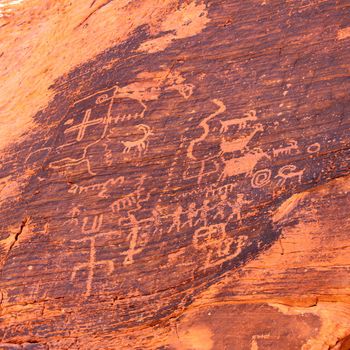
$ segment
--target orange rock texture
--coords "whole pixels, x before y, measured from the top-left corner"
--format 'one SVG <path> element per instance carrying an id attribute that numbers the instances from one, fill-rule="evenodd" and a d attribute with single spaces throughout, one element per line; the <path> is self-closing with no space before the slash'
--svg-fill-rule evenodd
<path id="1" fill-rule="evenodd" d="M 350 350 L 350 214 L 350 35 L 349 2 L 330 0 L 74 0 L 2 0 L 0 8 L 0 349 L 48 350 L 81 349 L 227 350 Z"/>

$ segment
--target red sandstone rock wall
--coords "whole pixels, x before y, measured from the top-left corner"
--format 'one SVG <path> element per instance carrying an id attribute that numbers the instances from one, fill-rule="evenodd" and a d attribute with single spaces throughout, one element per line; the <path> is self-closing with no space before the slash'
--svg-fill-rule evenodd
<path id="1" fill-rule="evenodd" d="M 46 1 L 27 0 L 0 2 L 0 150 L 0 349 L 232 349 L 236 350 L 293 349 L 349 349 L 350 323 L 349 288 L 349 259 L 350 119 L 349 89 L 350 35 L 349 5 L 346 1 L 316 0 L 250 0 L 244 1 L 222 0 L 191 1 L 169 0 Z"/>

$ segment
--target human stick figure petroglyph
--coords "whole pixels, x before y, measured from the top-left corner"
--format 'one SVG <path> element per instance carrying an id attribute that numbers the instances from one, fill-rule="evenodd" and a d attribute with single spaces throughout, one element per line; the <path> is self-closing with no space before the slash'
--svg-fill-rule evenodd
<path id="1" fill-rule="evenodd" d="M 129 213 L 127 218 L 122 218 L 120 221 L 121 224 L 124 221 L 128 221 L 130 224 L 131 230 L 127 238 L 129 242 L 129 247 L 127 251 L 121 254 L 126 255 L 126 256 L 123 262 L 124 267 L 125 266 L 130 265 L 134 263 L 134 256 L 142 252 L 142 248 L 136 248 L 139 235 L 139 224 L 135 216 L 134 215 Z"/>
<path id="2" fill-rule="evenodd" d="M 136 148 L 139 153 L 139 155 L 141 155 L 147 151 L 149 140 L 149 136 L 153 135 L 152 131 L 150 127 L 144 124 L 139 124 L 136 128 L 142 131 L 144 135 L 139 139 L 134 141 L 121 141 L 124 146 L 123 154 L 124 153 L 129 153 L 132 149 Z"/>
<path id="3" fill-rule="evenodd" d="M 301 183 L 302 176 L 305 170 L 306 169 L 303 169 L 296 171 L 297 167 L 291 164 L 289 165 L 284 166 L 278 170 L 278 174 L 274 177 L 278 179 L 277 184 L 278 186 L 282 186 L 286 183 L 287 179 L 290 179 L 296 177 L 298 178 L 298 182 Z"/>
<path id="4" fill-rule="evenodd" d="M 210 130 L 208 123 L 208 122 L 216 116 L 225 112 L 226 111 L 226 107 L 223 102 L 217 99 L 213 99 L 212 102 L 218 106 L 218 109 L 200 122 L 199 125 L 203 130 L 204 131 L 202 135 L 201 136 L 197 138 L 192 140 L 189 145 L 187 151 L 187 157 L 194 160 L 198 159 L 193 155 L 194 146 L 198 143 L 206 139 L 206 138 L 209 134 L 209 130 Z"/>
<path id="5" fill-rule="evenodd" d="M 257 119 L 256 112 L 255 110 L 251 110 L 244 115 L 244 118 L 236 118 L 228 120 L 222 121 L 220 120 L 221 127 L 220 132 L 223 133 L 227 132 L 229 127 L 234 125 L 238 125 L 238 129 L 240 130 L 246 127 L 248 121 L 256 121 Z"/>
<path id="6" fill-rule="evenodd" d="M 110 275 L 114 270 L 114 262 L 111 260 L 104 260 L 96 261 L 96 237 L 104 236 L 108 233 L 102 233 L 91 237 L 87 237 L 77 240 L 73 240 L 73 242 L 83 242 L 87 241 L 90 242 L 89 258 L 88 262 L 84 263 L 80 263 L 73 267 L 73 271 L 69 280 L 74 281 L 78 272 L 81 270 L 87 269 L 88 273 L 86 284 L 86 289 L 84 295 L 85 297 L 89 297 L 91 295 L 92 285 L 93 280 L 96 266 L 103 265 L 107 266 L 108 272 Z"/>
<path id="7" fill-rule="evenodd" d="M 242 224 L 242 209 L 244 205 L 249 204 L 253 201 L 246 200 L 244 194 L 237 194 L 237 197 L 235 202 L 231 204 L 232 211 L 227 222 L 231 220 L 233 216 L 237 216 L 236 217 L 240 224 L 241 222 Z"/>

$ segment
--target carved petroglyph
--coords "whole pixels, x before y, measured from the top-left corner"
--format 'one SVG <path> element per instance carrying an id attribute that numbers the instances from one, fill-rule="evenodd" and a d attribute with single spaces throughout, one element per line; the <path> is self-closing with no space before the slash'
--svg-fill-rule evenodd
<path id="1" fill-rule="evenodd" d="M 100 230 L 102 226 L 103 220 L 103 214 L 100 214 L 93 216 L 92 220 L 90 216 L 88 216 L 84 217 L 83 220 L 81 232 L 85 234 L 98 233 Z"/>
<path id="2" fill-rule="evenodd" d="M 301 183 L 302 176 L 305 170 L 306 169 L 303 169 L 296 171 L 297 167 L 294 165 L 289 165 L 283 166 L 283 167 L 279 169 L 276 178 L 278 178 L 277 185 L 279 186 L 283 186 L 286 182 L 289 179 L 293 179 L 291 178 L 297 177 L 299 183 Z"/>
<path id="3" fill-rule="evenodd" d="M 144 174 L 139 180 L 136 190 L 123 196 L 112 203 L 110 207 L 111 207 L 113 213 L 115 213 L 119 212 L 123 210 L 129 210 L 133 209 L 136 210 L 141 208 L 141 202 L 147 201 L 150 197 L 150 193 L 146 193 L 146 195 L 144 199 L 142 195 L 143 185 L 146 177 Z"/>
<path id="4" fill-rule="evenodd" d="M 147 151 L 149 140 L 149 136 L 153 135 L 152 131 L 150 127 L 144 124 L 139 124 L 141 125 L 137 125 L 137 129 L 141 130 L 143 132 L 143 136 L 139 139 L 134 141 L 121 141 L 124 146 L 123 154 L 124 153 L 129 153 L 132 149 L 136 149 L 139 153 L 139 155 L 141 155 Z"/>
<path id="5" fill-rule="evenodd" d="M 179 92 L 182 96 L 183 98 L 187 99 L 193 94 L 194 84 L 184 83 L 185 80 L 178 72 L 174 71 L 175 72 L 170 71 L 169 72 L 166 78 L 166 84 L 170 86 L 168 86 L 164 89 L 166 90 L 175 90 Z"/>
<path id="6" fill-rule="evenodd" d="M 224 169 L 222 173 L 219 178 L 219 180 L 224 180 L 229 177 L 236 176 L 242 174 L 246 174 L 246 176 L 250 175 L 251 176 L 253 172 L 255 167 L 260 160 L 264 158 L 271 159 L 271 158 L 267 153 L 263 152 L 260 148 L 257 148 L 252 151 L 250 151 L 241 157 L 227 160 L 223 159 L 224 165 Z"/>
<path id="7" fill-rule="evenodd" d="M 71 167 L 79 167 L 83 165 L 88 173 L 93 176 L 97 175 L 95 162 L 100 162 L 102 158 L 109 167 L 112 163 L 112 152 L 108 147 L 108 135 L 111 124 L 118 124 L 122 122 L 138 119 L 143 119 L 147 110 L 147 106 L 144 102 L 158 99 L 162 89 L 167 90 L 177 90 L 186 100 L 192 95 L 194 86 L 191 84 L 184 83 L 185 80 L 179 72 L 173 72 L 169 71 L 151 72 L 145 72 L 138 74 L 135 82 L 123 87 L 117 85 L 84 98 L 75 102 L 70 110 L 71 118 L 66 120 L 63 124 L 66 128 L 63 132 L 65 136 L 65 141 L 60 145 L 56 147 L 57 151 L 74 145 L 78 145 L 74 151 L 79 151 L 77 156 L 71 156 L 49 162 L 49 167 L 53 169 L 65 169 Z M 150 136 L 154 134 L 148 125 L 140 124 L 136 127 L 144 134 L 140 139 L 132 141 L 126 140 L 120 141 L 124 147 L 123 153 L 128 153 L 135 150 L 141 155 L 147 151 Z M 105 155 L 101 158 L 92 157 L 93 152 L 90 151 L 92 147 L 96 147 L 101 143 L 105 150 Z M 117 109 L 118 103 L 125 104 L 124 108 Z M 134 104 L 132 110 L 128 112 L 129 104 Z"/>
<path id="8" fill-rule="evenodd" d="M 135 113 L 119 114 L 116 115 L 111 117 L 111 121 L 115 124 L 119 124 L 119 123 L 132 120 L 143 119 L 147 108 L 146 104 L 144 102 L 137 100 L 136 100 L 142 107 L 142 111 L 140 112 Z"/>
<path id="9" fill-rule="evenodd" d="M 214 185 L 208 186 L 210 187 L 206 189 L 205 194 L 206 197 L 211 197 L 217 195 L 226 195 L 226 196 L 234 190 L 237 186 L 235 183 L 231 183 L 226 185 L 220 186 Z"/>
<path id="10" fill-rule="evenodd" d="M 310 145 L 307 148 L 307 153 L 311 154 L 319 152 L 321 148 L 321 145 L 318 143 L 314 143 Z"/>
<path id="11" fill-rule="evenodd" d="M 200 185 L 204 177 L 213 174 L 217 174 L 218 171 L 220 166 L 218 161 L 215 160 L 216 156 L 202 160 L 192 162 L 192 166 L 188 166 L 188 167 L 183 174 L 183 178 L 184 180 L 193 179 L 197 179 L 197 184 Z"/>
<path id="12" fill-rule="evenodd" d="M 291 140 L 288 142 L 288 146 L 278 148 L 273 150 L 273 156 L 276 157 L 283 155 L 289 155 L 293 153 L 294 150 L 296 155 L 300 153 L 298 145 L 298 142 L 295 140 Z"/>
<path id="13" fill-rule="evenodd" d="M 232 204 L 230 205 L 232 209 L 232 212 L 228 220 L 229 222 L 235 215 L 236 217 L 236 218 L 241 224 L 242 222 L 242 214 L 241 214 L 243 206 L 252 202 L 250 201 L 245 199 L 245 198 L 244 194 L 237 194 L 237 196 L 236 201 Z"/>
<path id="14" fill-rule="evenodd" d="M 258 132 L 262 132 L 264 129 L 262 124 L 259 123 L 255 125 L 254 124 L 253 131 L 251 132 L 247 135 L 241 136 L 238 138 L 231 140 L 228 141 L 227 139 L 223 137 L 220 143 L 220 154 L 222 155 L 226 153 L 232 153 L 237 151 L 241 151 L 244 149 L 246 149 L 248 144 L 252 139 Z"/>
<path id="15" fill-rule="evenodd" d="M 173 214 L 172 215 L 172 224 L 169 229 L 168 232 L 170 232 L 175 228 L 178 233 L 180 230 L 182 221 L 181 220 L 181 215 L 182 215 L 184 211 L 181 205 L 179 204 L 178 204 Z"/>
<path id="16" fill-rule="evenodd" d="M 242 248 L 247 238 L 246 236 L 242 236 L 238 237 L 237 241 L 232 237 L 229 236 L 226 231 L 226 224 L 220 223 L 222 224 L 213 225 L 202 227 L 196 230 L 193 237 L 193 244 L 195 248 L 199 251 L 205 252 L 206 256 L 203 268 L 206 269 L 222 263 L 227 260 L 231 259 L 240 254 Z M 236 243 L 237 247 L 234 253 L 231 253 L 231 246 Z"/>
<path id="17" fill-rule="evenodd" d="M 199 216 L 198 220 L 196 220 L 195 224 L 196 226 L 200 224 L 204 226 L 207 226 L 208 224 L 208 217 L 210 209 L 211 209 L 209 205 L 211 200 L 205 199 L 202 204 L 198 211 L 199 212 Z"/>
<path id="18" fill-rule="evenodd" d="M 93 119 L 95 120 L 90 120 L 91 114 L 91 109 L 86 109 L 84 117 L 82 123 L 71 127 L 65 130 L 64 133 L 68 133 L 78 131 L 77 133 L 76 140 L 78 141 L 82 141 L 85 135 L 86 129 L 91 126 L 94 126 L 103 122 L 103 118 Z"/>
<path id="19" fill-rule="evenodd" d="M 82 164 L 85 164 L 88 173 L 93 176 L 97 174 L 92 169 L 92 165 L 90 159 L 87 157 L 89 149 L 103 140 L 106 136 L 111 119 L 110 114 L 113 103 L 113 97 L 118 87 L 114 87 L 108 90 L 108 99 L 105 93 L 101 95 L 100 92 L 81 100 L 77 101 L 73 106 L 78 106 L 88 100 L 92 100 L 90 102 L 91 108 L 84 109 L 85 110 L 82 122 L 67 128 L 64 132 L 65 135 L 74 132 L 78 132 L 74 140 L 72 140 L 68 137 L 67 142 L 56 148 L 61 149 L 71 146 L 76 143 L 86 143 L 85 139 L 88 128 L 94 126 L 94 128 L 88 129 L 95 131 L 88 136 L 95 138 L 96 139 L 90 142 L 80 152 L 81 156 L 76 158 L 68 157 L 50 163 L 48 167 L 55 169 L 60 169 L 70 167 L 76 167 Z M 109 103 L 104 106 L 103 112 L 99 109 L 95 112 L 92 106 L 101 106 L 101 104 L 107 102 Z M 99 135 L 97 138 L 95 130 L 98 125 L 102 126 L 98 129 Z M 72 112 L 74 115 L 74 107 Z M 93 111 L 94 113 L 92 118 Z"/>
<path id="20" fill-rule="evenodd" d="M 77 240 L 72 241 L 78 243 L 88 241 L 90 244 L 89 254 L 89 258 L 88 262 L 84 263 L 80 263 L 73 267 L 73 269 L 70 280 L 74 281 L 78 272 L 82 270 L 87 270 L 88 272 L 86 283 L 85 297 L 89 297 L 91 295 L 92 285 L 96 266 L 102 265 L 106 266 L 109 274 L 111 274 L 114 270 L 114 262 L 111 260 L 101 260 L 97 261 L 96 256 L 96 238 L 107 234 L 100 234 L 92 237 L 87 237 Z"/>
<path id="21" fill-rule="evenodd" d="M 128 214 L 128 218 L 121 219 L 121 224 L 124 220 L 131 224 L 130 225 L 130 232 L 127 238 L 129 242 L 129 247 L 127 251 L 121 254 L 126 255 L 126 256 L 123 262 L 124 267 L 125 266 L 130 265 L 134 263 L 134 256 L 142 252 L 142 248 L 136 248 L 138 242 L 139 232 L 139 223 L 136 218 L 133 214 Z"/>
<path id="22" fill-rule="evenodd" d="M 38 162 L 38 161 L 43 162 L 43 159 L 49 154 L 52 149 L 51 147 L 44 147 L 37 150 L 30 152 L 28 156 L 25 159 L 25 164 L 28 164 Z"/>
<path id="23" fill-rule="evenodd" d="M 220 196 L 220 200 L 218 204 L 216 205 L 215 210 L 216 212 L 214 216 L 214 220 L 218 218 L 222 219 L 221 220 L 225 219 L 226 215 L 225 214 L 225 210 L 228 206 L 229 207 L 232 209 L 233 209 L 233 203 L 232 205 L 228 199 L 228 198 L 227 194 L 223 194 Z"/>
<path id="24" fill-rule="evenodd" d="M 227 132 L 230 126 L 234 126 L 238 125 L 238 130 L 240 130 L 244 128 L 246 128 L 248 120 L 249 121 L 256 121 L 257 119 L 256 112 L 255 110 L 251 110 L 245 114 L 243 118 L 236 118 L 224 121 L 220 121 L 221 127 L 220 132 L 223 133 Z"/>
<path id="25" fill-rule="evenodd" d="M 196 204 L 194 203 L 190 203 L 187 212 L 187 216 L 188 220 L 185 222 L 191 227 L 193 227 L 194 223 L 194 220 L 196 216 L 198 211 L 196 209 Z"/>
<path id="26" fill-rule="evenodd" d="M 200 122 L 199 125 L 203 130 L 203 131 L 202 135 L 197 138 L 193 139 L 190 143 L 187 150 L 187 157 L 191 159 L 196 160 L 197 158 L 193 155 L 195 145 L 205 140 L 209 134 L 210 128 L 208 124 L 209 121 L 218 115 L 223 113 L 226 111 L 226 107 L 223 102 L 217 99 L 213 99 L 212 102 L 218 106 L 218 109 Z"/>
<path id="27" fill-rule="evenodd" d="M 272 173 L 270 169 L 263 169 L 256 171 L 253 175 L 253 176 L 251 180 L 251 186 L 254 188 L 261 188 L 265 186 L 270 183 Z"/>
<path id="28" fill-rule="evenodd" d="M 125 180 L 124 176 L 119 176 L 119 177 L 106 180 L 105 182 L 99 183 L 94 184 L 86 186 L 80 186 L 76 184 L 71 185 L 71 186 L 68 191 L 69 193 L 78 194 L 86 193 L 90 191 L 99 191 L 96 196 L 103 198 L 108 198 L 109 196 L 108 194 L 107 196 L 108 187 L 111 186 L 117 185 L 121 185 L 123 184 Z"/>

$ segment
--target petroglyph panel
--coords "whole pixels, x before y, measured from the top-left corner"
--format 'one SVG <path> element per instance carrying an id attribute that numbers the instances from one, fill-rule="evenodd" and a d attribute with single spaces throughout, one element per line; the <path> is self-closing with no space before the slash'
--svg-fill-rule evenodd
<path id="1" fill-rule="evenodd" d="M 349 89 L 348 80 L 337 81 L 339 75 L 323 70 L 324 53 L 317 50 L 307 51 L 319 69 L 310 75 L 309 59 L 299 59 L 288 45 L 281 50 L 280 42 L 294 41 L 294 31 L 285 27 L 285 20 L 269 19 L 274 12 L 289 13 L 291 4 L 267 5 L 258 27 L 245 2 L 207 1 L 208 11 L 214 22 L 197 36 L 171 44 L 167 49 L 148 53 L 138 51 L 144 41 L 153 40 L 147 28 L 139 28 L 128 41 L 105 52 L 99 57 L 73 71 L 53 86 L 56 96 L 49 106 L 35 117 L 38 129 L 3 155 L 0 169 L 1 187 L 11 208 L 1 206 L 0 238 L 3 272 L 0 281 L 10 303 L 53 300 L 58 309 L 74 315 L 68 322 L 64 315 L 58 320 L 71 331 L 79 324 L 87 334 L 90 328 L 97 332 L 115 331 L 124 328 L 148 325 L 169 318 L 192 303 L 202 291 L 219 280 L 228 271 L 236 269 L 255 259 L 281 237 L 284 222 L 289 220 L 289 207 L 273 220 L 273 213 L 292 196 L 325 184 L 332 179 L 349 174 L 349 107 L 343 100 Z M 326 59 L 337 61 L 342 68 L 348 63 L 348 49 L 333 46 L 338 51 Z M 268 56 L 261 54 L 267 44 L 266 33 L 271 33 L 274 48 Z M 227 22 L 223 15 L 236 19 L 241 10 L 247 17 L 244 22 Z M 324 28 L 327 15 L 316 13 L 315 21 Z M 247 28 L 254 33 L 257 41 L 253 46 L 246 32 Z M 297 51 L 308 50 L 308 36 L 302 31 L 305 42 Z M 24 186 L 17 186 L 14 174 L 22 174 Z M 25 256 L 36 252 L 34 261 L 28 265 Z M 50 333 L 55 326 L 47 325 L 40 331 Z M 323 75 L 328 77 L 329 88 L 319 88 L 326 79 Z M 252 342 L 259 345 L 265 339 L 254 337 Z M 329 39 L 330 45 L 344 45 L 334 43 L 336 32 Z M 36 289 L 28 289 L 35 275 Z M 30 230 L 23 219 L 30 217 Z M 106 320 L 105 324 L 96 322 L 96 318 Z M 218 39 L 218 27 L 224 40 Z M 73 313 L 70 305 L 79 305 Z M 25 334 L 25 326 L 17 331 Z M 283 38 L 276 35 L 282 30 Z M 252 7 L 257 2 L 248 1 Z"/>

